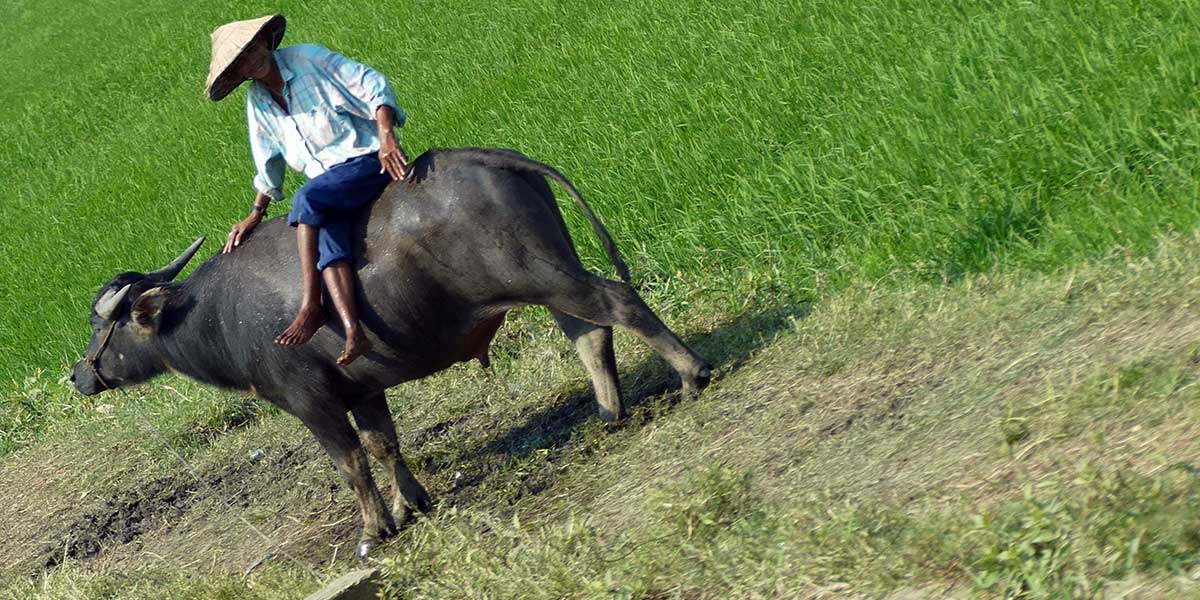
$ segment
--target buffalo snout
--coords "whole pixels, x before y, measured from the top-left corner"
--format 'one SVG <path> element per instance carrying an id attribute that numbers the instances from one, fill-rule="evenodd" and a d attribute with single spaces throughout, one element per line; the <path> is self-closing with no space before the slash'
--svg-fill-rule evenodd
<path id="1" fill-rule="evenodd" d="M 100 383 L 93 372 L 84 361 L 81 360 L 74 365 L 70 377 L 71 383 L 76 391 L 82 395 L 87 396 L 91 396 L 96 394 L 105 389 Z"/>

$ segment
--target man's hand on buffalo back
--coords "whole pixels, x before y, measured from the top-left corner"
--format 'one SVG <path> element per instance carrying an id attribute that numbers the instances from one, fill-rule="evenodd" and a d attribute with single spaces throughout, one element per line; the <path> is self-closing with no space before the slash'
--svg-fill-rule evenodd
<path id="1" fill-rule="evenodd" d="M 227 237 L 222 253 L 227 255 L 244 240 L 259 223 L 262 217 L 258 211 L 252 211 L 251 214 L 241 221 L 234 224 L 231 229 Z"/>
<path id="2" fill-rule="evenodd" d="M 409 169 L 408 159 L 403 150 L 397 143 L 394 132 L 389 130 L 386 135 L 381 136 L 380 142 L 379 159 L 382 167 L 380 173 L 387 172 L 395 180 L 401 180 L 407 177 Z"/>

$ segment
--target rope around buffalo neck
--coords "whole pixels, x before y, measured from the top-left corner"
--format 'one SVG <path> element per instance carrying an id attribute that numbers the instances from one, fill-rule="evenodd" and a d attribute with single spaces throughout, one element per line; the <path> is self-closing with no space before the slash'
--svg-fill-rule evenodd
<path id="1" fill-rule="evenodd" d="M 283 549 L 281 544 L 263 532 L 239 513 L 237 518 L 271 547 L 263 556 L 267 556 L 272 552 L 277 552 L 295 565 L 308 573 L 321 584 L 326 583 L 326 579 L 314 570 L 311 565 L 301 561 Z M 138 409 L 136 413 L 143 423 L 153 430 L 159 442 L 191 473 L 197 484 L 202 484 L 202 479 L 198 471 L 168 440 L 158 427 Z M 231 515 L 235 512 L 231 504 L 225 498 L 219 498 L 220 502 Z M 110 388 L 121 393 L 126 401 L 131 400 L 131 396 L 122 388 Z"/>
<path id="2" fill-rule="evenodd" d="M 100 357 L 107 345 L 115 329 L 116 323 L 115 321 L 109 324 L 95 352 L 85 356 L 84 360 L 85 364 L 89 367 L 99 383 L 103 386 L 105 390 L 114 389 L 103 377 L 100 372 L 98 365 Z"/>

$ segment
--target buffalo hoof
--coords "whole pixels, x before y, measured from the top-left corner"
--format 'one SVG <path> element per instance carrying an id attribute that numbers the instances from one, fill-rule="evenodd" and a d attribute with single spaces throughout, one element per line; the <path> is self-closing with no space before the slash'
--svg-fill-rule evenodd
<path id="1" fill-rule="evenodd" d="M 396 522 L 398 527 L 403 527 L 415 520 L 415 513 L 406 503 L 399 503 L 393 506 L 392 513 Z"/>
<path id="2" fill-rule="evenodd" d="M 627 418 L 627 414 L 623 407 L 614 412 L 612 409 L 600 405 L 599 410 L 599 415 L 602 421 L 609 425 L 616 425 L 622 423 Z"/>
<path id="3" fill-rule="evenodd" d="M 370 554 L 379 543 L 377 540 L 365 539 L 360 541 L 356 547 L 355 552 L 356 558 L 363 560 L 367 559 Z"/>
<path id="4" fill-rule="evenodd" d="M 406 504 L 413 509 L 422 513 L 430 513 L 433 509 L 433 503 L 430 496 L 423 486 L 417 484 L 411 489 L 407 493 L 403 494 Z"/>
<path id="5" fill-rule="evenodd" d="M 708 386 L 711 381 L 711 366 L 705 363 L 701 367 L 696 374 L 689 377 L 683 378 L 681 393 L 683 400 L 694 400 L 699 398 L 701 392 Z"/>

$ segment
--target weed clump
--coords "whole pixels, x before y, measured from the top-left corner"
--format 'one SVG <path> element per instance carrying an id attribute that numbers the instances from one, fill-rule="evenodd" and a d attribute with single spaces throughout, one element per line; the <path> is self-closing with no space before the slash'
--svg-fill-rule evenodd
<path id="1" fill-rule="evenodd" d="M 1195 565 L 1200 551 L 1200 479 L 1195 468 L 1184 465 L 1157 476 L 1137 475 L 1128 470 L 1102 469 L 1084 465 L 1076 478 L 1065 484 L 1052 482 L 1024 487 L 1022 498 L 993 512 L 977 515 L 967 536 L 979 540 L 969 572 L 977 588 L 1015 598 L 1093 597 L 1101 593 L 1106 582 L 1125 578 L 1135 573 L 1179 573 Z"/>
<path id="2" fill-rule="evenodd" d="M 275 410 L 271 405 L 247 396 L 231 396 L 219 402 L 201 402 L 189 407 L 193 414 L 171 436 L 172 445 L 186 447 L 198 447 L 207 445 L 233 430 L 248 426 Z"/>
<path id="3" fill-rule="evenodd" d="M 629 531 L 603 532 L 585 518 L 570 516 L 564 523 L 529 525 L 515 515 L 507 519 L 478 511 L 450 509 L 431 520 L 425 521 L 407 535 L 405 552 L 378 561 L 384 572 L 384 597 L 395 600 L 405 599 L 470 596 L 545 598 L 582 597 L 668 597 L 682 591 L 711 589 L 721 575 L 754 570 L 763 563 L 780 563 L 779 545 L 770 543 L 778 530 L 752 489 L 750 474 L 718 465 L 686 476 L 683 482 L 653 494 L 649 503 L 654 519 L 644 527 Z"/>
<path id="4" fill-rule="evenodd" d="M 15 382 L 0 390 L 0 456 L 30 444 L 59 422 L 78 417 L 92 410 L 92 402 L 72 395 L 72 391 L 54 383 L 48 372 L 38 369 L 21 382 Z"/>
<path id="5" fill-rule="evenodd" d="M 712 542 L 720 532 L 742 522 L 752 526 L 761 524 L 766 516 L 751 488 L 751 472 L 738 473 L 724 465 L 713 465 L 703 472 L 693 475 L 681 489 L 664 497 L 659 506 L 660 518 L 684 540 L 692 542 Z"/>

